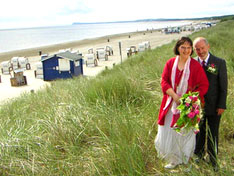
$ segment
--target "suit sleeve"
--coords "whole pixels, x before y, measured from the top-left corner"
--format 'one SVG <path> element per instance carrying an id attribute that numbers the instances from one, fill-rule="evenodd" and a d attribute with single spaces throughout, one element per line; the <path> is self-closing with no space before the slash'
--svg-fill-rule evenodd
<path id="1" fill-rule="evenodd" d="M 227 73 L 226 62 L 225 60 L 221 60 L 220 66 L 218 72 L 219 85 L 217 86 L 219 86 L 219 90 L 218 103 L 217 108 L 219 108 L 226 109 L 226 105 L 227 93 L 227 88 L 228 84 L 227 77 Z"/>

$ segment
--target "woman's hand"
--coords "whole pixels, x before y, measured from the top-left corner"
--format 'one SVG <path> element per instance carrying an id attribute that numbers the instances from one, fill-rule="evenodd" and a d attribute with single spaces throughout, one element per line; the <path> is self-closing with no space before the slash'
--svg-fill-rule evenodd
<path id="1" fill-rule="evenodd" d="M 176 103 L 178 106 L 180 103 L 180 96 L 175 93 L 172 97 L 173 99 Z"/>
<path id="2" fill-rule="evenodd" d="M 179 105 L 180 103 L 180 99 L 179 101 L 180 97 L 180 96 L 174 92 L 175 91 L 171 88 L 170 88 L 165 92 L 170 96 L 171 96 L 176 103 L 177 104 Z"/>

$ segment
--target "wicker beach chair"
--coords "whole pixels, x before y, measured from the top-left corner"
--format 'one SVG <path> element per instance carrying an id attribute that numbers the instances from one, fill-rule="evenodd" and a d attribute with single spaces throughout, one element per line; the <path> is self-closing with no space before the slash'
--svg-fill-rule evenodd
<path id="1" fill-rule="evenodd" d="M 85 57 L 86 61 L 85 59 L 86 66 L 91 65 L 98 66 L 98 61 L 95 56 L 95 54 L 86 54 Z"/>
<path id="2" fill-rule="evenodd" d="M 107 54 L 110 56 L 113 55 L 113 48 L 110 46 L 106 46 L 106 50 L 105 48 Z"/>
<path id="3" fill-rule="evenodd" d="M 137 54 L 137 51 L 136 46 L 131 46 L 125 50 L 127 50 L 127 56 L 129 57 L 134 54 Z"/>
<path id="4" fill-rule="evenodd" d="M 145 45 L 143 43 L 139 43 L 138 46 L 138 52 L 142 52 L 145 51 Z"/>
<path id="5" fill-rule="evenodd" d="M 35 78 L 39 79 L 43 79 L 43 67 L 42 62 L 38 62 L 36 63 L 35 64 L 36 70 L 34 70 Z"/>
<path id="6" fill-rule="evenodd" d="M 146 42 L 139 43 L 138 46 L 138 52 L 142 52 L 151 48 L 150 43 L 149 41 L 144 41 Z"/>
<path id="7" fill-rule="evenodd" d="M 150 42 L 148 41 L 144 41 L 146 42 L 142 42 L 145 46 L 146 51 L 147 49 L 151 49 Z"/>
<path id="8" fill-rule="evenodd" d="M 15 70 L 19 68 L 19 63 L 18 58 L 20 57 L 12 57 L 11 62 L 13 70 Z"/>
<path id="9" fill-rule="evenodd" d="M 98 48 L 96 49 L 97 55 L 97 59 L 99 60 L 103 59 L 107 61 L 108 59 L 108 54 L 107 56 L 106 52 L 104 48 Z"/>
<path id="10" fill-rule="evenodd" d="M 22 69 L 30 70 L 31 68 L 28 58 L 24 57 L 19 57 L 18 60 L 19 64 L 19 68 L 24 68 Z"/>
<path id="11" fill-rule="evenodd" d="M 10 74 L 10 72 L 12 69 L 12 65 L 10 61 L 4 61 L 2 62 L 1 63 L 1 68 L 2 74 Z"/>
<path id="12" fill-rule="evenodd" d="M 93 48 L 89 48 L 88 50 L 88 54 L 93 54 L 94 53 Z"/>

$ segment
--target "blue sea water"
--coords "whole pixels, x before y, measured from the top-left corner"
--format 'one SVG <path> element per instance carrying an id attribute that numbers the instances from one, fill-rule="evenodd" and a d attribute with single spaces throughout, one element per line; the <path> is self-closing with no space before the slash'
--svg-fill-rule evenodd
<path id="1" fill-rule="evenodd" d="M 0 53 L 17 50 L 26 49 L 56 44 L 74 41 L 98 37 L 115 34 L 140 31 L 163 28 L 168 27 L 179 26 L 184 25 L 192 23 L 188 21 L 152 21 L 150 22 L 137 22 L 115 23 L 108 23 L 86 24 L 80 24 L 63 26 L 45 27 L 32 28 L 12 29 L 8 29 L 0 30 Z"/>

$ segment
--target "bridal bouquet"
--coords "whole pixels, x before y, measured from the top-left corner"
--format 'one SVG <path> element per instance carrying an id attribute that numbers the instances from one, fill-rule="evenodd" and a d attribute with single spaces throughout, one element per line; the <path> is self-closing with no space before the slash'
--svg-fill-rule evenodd
<path id="1" fill-rule="evenodd" d="M 191 130 L 192 129 L 196 133 L 200 132 L 199 131 L 199 127 L 198 125 L 200 121 L 200 119 L 202 115 L 201 103 L 199 97 L 199 93 L 197 92 L 188 92 L 188 93 L 183 95 L 180 99 L 181 104 L 176 108 L 180 111 L 180 116 L 176 123 L 175 122 L 174 129 L 179 133 L 185 133 Z"/>

